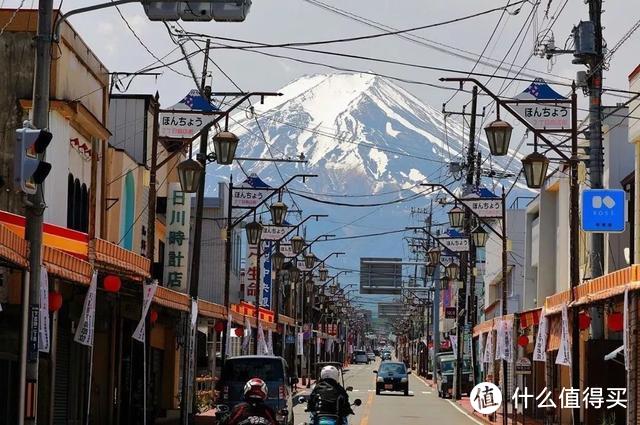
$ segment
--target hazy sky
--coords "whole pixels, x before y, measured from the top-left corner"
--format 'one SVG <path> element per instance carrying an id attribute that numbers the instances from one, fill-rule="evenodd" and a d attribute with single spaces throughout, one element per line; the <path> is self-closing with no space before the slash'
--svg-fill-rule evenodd
<path id="1" fill-rule="evenodd" d="M 321 40 L 372 34 L 380 31 L 323 9 L 304 0 L 254 0 L 250 15 L 244 23 L 182 23 L 186 29 L 218 36 L 272 43 Z M 397 29 L 403 29 L 435 23 L 506 5 L 506 0 L 407 0 L 400 2 L 396 0 L 321 0 L 328 4 Z M 110 71 L 134 71 L 155 61 L 134 37 L 114 8 L 72 17 L 72 24 Z M 330 72 L 327 68 L 278 59 L 244 51 L 215 50 L 212 55 L 218 65 L 233 78 L 243 90 L 276 90 L 302 74 Z M 432 66 L 470 70 L 475 63 L 393 36 L 370 40 L 322 46 L 316 48 Z M 588 9 L 582 0 L 542 0 L 520 50 L 520 38 L 504 63 L 523 64 L 529 57 L 538 33 L 544 32 L 555 19 L 554 12 L 565 6 L 552 29 L 557 45 L 562 47 L 569 36 L 572 25 L 588 18 Z M 411 34 L 476 54 L 482 52 L 502 13 L 496 12 L 459 23 L 418 31 Z M 271 52 L 353 69 L 368 70 L 402 78 L 438 84 L 437 79 L 446 73 L 367 61 L 335 57 L 282 49 L 270 49 Z M 140 4 L 120 6 L 123 13 L 139 36 L 155 55 L 162 57 L 175 48 L 162 23 L 148 21 Z M 605 4 L 604 23 L 606 40 L 610 46 L 614 46 L 640 17 L 640 3 L 633 1 L 610 1 Z M 192 80 L 165 69 L 159 78 L 140 77 L 130 86 L 130 92 L 159 92 L 164 105 L 171 105 L 193 86 Z M 525 3 L 513 7 L 522 9 L 516 16 L 504 15 L 484 55 L 501 61 L 528 17 L 533 5 Z M 640 31 L 630 37 L 611 59 L 611 70 L 606 72 L 605 85 L 627 89 L 627 75 L 640 61 L 636 56 Z M 546 59 L 534 57 L 529 60 L 527 68 L 570 78 L 583 67 L 571 64 L 571 56 L 558 57 L 553 67 Z M 451 93 L 443 90 L 410 84 L 400 84 L 438 109 Z M 214 91 L 234 88 L 217 69 L 213 69 Z M 62 3 L 63 12 L 89 4 L 87 0 L 67 0 Z M 452 103 L 452 107 L 468 100 L 468 95 L 458 94 Z M 202 64 L 202 55 L 193 59 L 193 65 L 199 74 Z M 511 94 L 527 85 L 521 82 L 510 87 L 506 94 Z M 478 65 L 475 71 L 489 73 L 494 72 L 490 66 Z M 3 7 L 14 7 L 20 0 L 3 0 Z M 174 66 L 177 71 L 188 74 L 185 63 Z M 493 79 L 489 85 L 497 90 L 503 80 Z M 37 7 L 37 1 L 26 0 L 23 7 Z M 181 52 L 177 50 L 167 59 L 177 59 Z M 189 42 L 186 47 L 192 52 L 196 46 Z M 607 97 L 608 102 L 615 103 L 616 98 Z M 543 17 L 549 6 L 549 18 Z M 505 75 L 507 71 L 498 71 L 498 75 Z M 586 98 L 579 101 L 586 106 Z"/>

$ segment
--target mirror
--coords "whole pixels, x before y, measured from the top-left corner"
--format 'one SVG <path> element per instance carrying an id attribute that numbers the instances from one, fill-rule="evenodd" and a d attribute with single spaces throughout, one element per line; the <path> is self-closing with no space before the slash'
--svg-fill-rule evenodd
<path id="1" fill-rule="evenodd" d="M 353 403 L 356 406 L 360 406 L 362 403 L 363 402 L 359 399 L 355 399 Z"/>
<path id="2" fill-rule="evenodd" d="M 349 386 L 344 390 L 349 391 L 353 391 L 353 387 L 351 386 Z"/>
<path id="3" fill-rule="evenodd" d="M 373 373 L 376 374 L 379 372 L 377 370 L 373 370 Z"/>
<path id="4" fill-rule="evenodd" d="M 307 401 L 306 397 L 302 396 L 301 396 L 297 398 L 298 403 L 301 404 L 306 402 Z"/>

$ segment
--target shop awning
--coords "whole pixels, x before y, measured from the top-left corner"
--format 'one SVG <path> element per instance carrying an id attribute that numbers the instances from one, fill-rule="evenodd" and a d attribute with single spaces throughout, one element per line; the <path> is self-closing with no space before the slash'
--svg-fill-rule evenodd
<path id="1" fill-rule="evenodd" d="M 292 318 L 285 315 L 280 314 L 278 319 L 280 324 L 285 324 L 289 326 L 295 326 L 295 320 Z"/>
<path id="2" fill-rule="evenodd" d="M 490 319 L 488 320 L 483 322 L 475 326 L 473 330 L 473 337 L 478 337 L 480 334 L 487 333 L 492 330 L 493 330 L 494 324 L 494 319 Z"/>
<path id="3" fill-rule="evenodd" d="M 571 290 L 566 290 L 547 297 L 546 296 L 545 303 L 545 315 L 552 315 L 560 313 L 564 304 L 568 305 L 571 301 Z"/>
<path id="4" fill-rule="evenodd" d="M 48 246 L 43 246 L 43 262 L 49 274 L 63 279 L 69 281 L 85 285 L 89 285 L 93 272 L 93 268 L 90 263 L 58 249 L 52 248 Z"/>
<path id="5" fill-rule="evenodd" d="M 10 230 L 7 226 L 0 224 L 0 258 L 25 269 L 28 265 L 28 242 L 18 235 Z"/>
<path id="6" fill-rule="evenodd" d="M 624 293 L 625 289 L 634 290 L 640 289 L 640 265 L 636 264 L 600 277 L 592 279 L 574 288 L 575 300 L 571 305 L 575 306 L 585 305 L 590 303 L 604 300 Z"/>
<path id="7" fill-rule="evenodd" d="M 110 272 L 123 275 L 133 280 L 140 280 L 150 277 L 150 260 L 147 258 L 125 249 L 113 243 L 100 239 L 94 239 L 89 242 L 89 258 L 93 260 L 97 268 Z"/>
<path id="8" fill-rule="evenodd" d="M 221 319 L 226 320 L 226 308 L 221 305 L 207 301 L 199 299 L 198 302 L 198 309 L 199 315 L 210 318 Z"/>
<path id="9" fill-rule="evenodd" d="M 520 329 L 525 329 L 529 327 L 537 325 L 539 322 L 542 308 L 536 308 L 519 313 L 520 325 Z"/>
<path id="10" fill-rule="evenodd" d="M 181 311 L 190 311 L 190 297 L 186 294 L 172 290 L 166 287 L 158 286 L 155 294 L 153 299 L 153 303 L 168 308 Z"/>

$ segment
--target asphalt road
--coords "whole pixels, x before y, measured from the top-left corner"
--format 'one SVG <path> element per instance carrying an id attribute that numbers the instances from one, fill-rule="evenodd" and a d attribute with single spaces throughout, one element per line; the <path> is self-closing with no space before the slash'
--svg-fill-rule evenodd
<path id="1" fill-rule="evenodd" d="M 350 365 L 345 375 L 345 386 L 352 386 L 353 390 L 350 394 L 350 402 L 359 397 L 363 404 L 359 407 L 353 406 L 356 415 L 349 418 L 350 425 L 422 425 L 426 424 L 469 425 L 482 425 L 482 423 L 469 416 L 450 401 L 438 398 L 437 393 L 418 377 L 412 374 L 409 378 L 410 396 L 405 396 L 401 393 L 382 392 L 379 396 L 375 394 L 375 375 L 373 371 L 377 369 L 380 359 L 369 365 Z M 300 425 L 308 421 L 308 413 L 304 412 L 305 404 L 294 407 L 295 423 Z"/>

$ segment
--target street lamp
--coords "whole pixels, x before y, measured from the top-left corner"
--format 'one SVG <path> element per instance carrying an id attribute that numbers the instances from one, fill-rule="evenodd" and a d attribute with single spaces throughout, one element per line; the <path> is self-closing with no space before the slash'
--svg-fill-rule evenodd
<path id="1" fill-rule="evenodd" d="M 458 264 L 453 261 L 450 262 L 450 263 L 445 266 L 445 273 L 448 278 L 452 280 L 458 280 L 460 271 L 460 266 L 459 268 Z"/>
<path id="2" fill-rule="evenodd" d="M 239 139 L 236 135 L 228 131 L 221 131 L 212 138 L 217 163 L 223 165 L 228 165 L 232 163 L 235 157 L 235 154 Z"/>
<path id="3" fill-rule="evenodd" d="M 278 251 L 272 255 L 271 259 L 274 269 L 279 270 L 283 268 L 286 257 L 282 252 Z"/>
<path id="4" fill-rule="evenodd" d="M 186 193 L 196 193 L 198 190 L 202 176 L 204 172 L 204 167 L 197 161 L 191 158 L 190 158 L 180 163 L 177 167 L 178 175 L 182 191 Z"/>
<path id="5" fill-rule="evenodd" d="M 497 118 L 497 119 L 486 126 L 485 129 L 487 140 L 492 156 L 502 156 L 507 155 L 513 127 L 508 123 Z"/>
<path id="6" fill-rule="evenodd" d="M 533 189 L 537 189 L 541 188 L 545 181 L 549 164 L 549 160 L 543 155 L 535 151 L 527 156 L 522 160 L 523 169 L 527 186 Z"/>
<path id="7" fill-rule="evenodd" d="M 453 228 L 459 228 L 463 227 L 463 224 L 465 216 L 465 211 L 461 208 L 459 206 L 455 205 L 448 213 L 450 225 Z"/>
<path id="8" fill-rule="evenodd" d="M 449 282 L 449 278 L 446 276 L 444 276 L 440 279 L 441 289 L 444 290 L 448 289 Z"/>
<path id="9" fill-rule="evenodd" d="M 288 270 L 289 274 L 289 281 L 294 284 L 299 280 L 300 275 L 300 271 L 297 267 L 297 266 L 294 265 Z"/>
<path id="10" fill-rule="evenodd" d="M 304 246 L 305 242 L 304 238 L 298 235 L 297 235 L 291 238 L 291 245 L 293 253 L 297 255 L 298 254 L 304 249 Z"/>
<path id="11" fill-rule="evenodd" d="M 270 207 L 271 216 L 272 222 L 275 226 L 282 226 L 284 222 L 288 209 L 287 205 L 280 201 L 273 203 Z"/>
<path id="12" fill-rule="evenodd" d="M 431 263 L 427 263 L 425 267 L 425 271 L 427 276 L 431 276 L 434 274 L 436 265 Z"/>
<path id="13" fill-rule="evenodd" d="M 319 279 L 321 282 L 325 282 L 328 276 L 328 269 L 327 269 L 324 267 L 323 267 L 319 269 Z"/>
<path id="14" fill-rule="evenodd" d="M 440 263 L 441 254 L 441 250 L 436 247 L 432 247 L 434 248 L 429 249 L 427 253 L 430 261 L 430 264 L 436 265 Z"/>
<path id="15" fill-rule="evenodd" d="M 313 268 L 315 264 L 316 258 L 316 257 L 310 250 L 308 253 L 304 255 L 304 257 L 305 267 L 309 269 Z"/>
<path id="16" fill-rule="evenodd" d="M 485 247 L 488 239 L 488 232 L 484 229 L 482 225 L 478 224 L 471 232 L 472 239 L 475 247 Z"/>
<path id="17" fill-rule="evenodd" d="M 261 236 L 263 226 L 258 222 L 254 220 L 254 221 L 246 225 L 246 231 L 248 242 L 249 244 L 254 245 L 258 244 Z"/>

